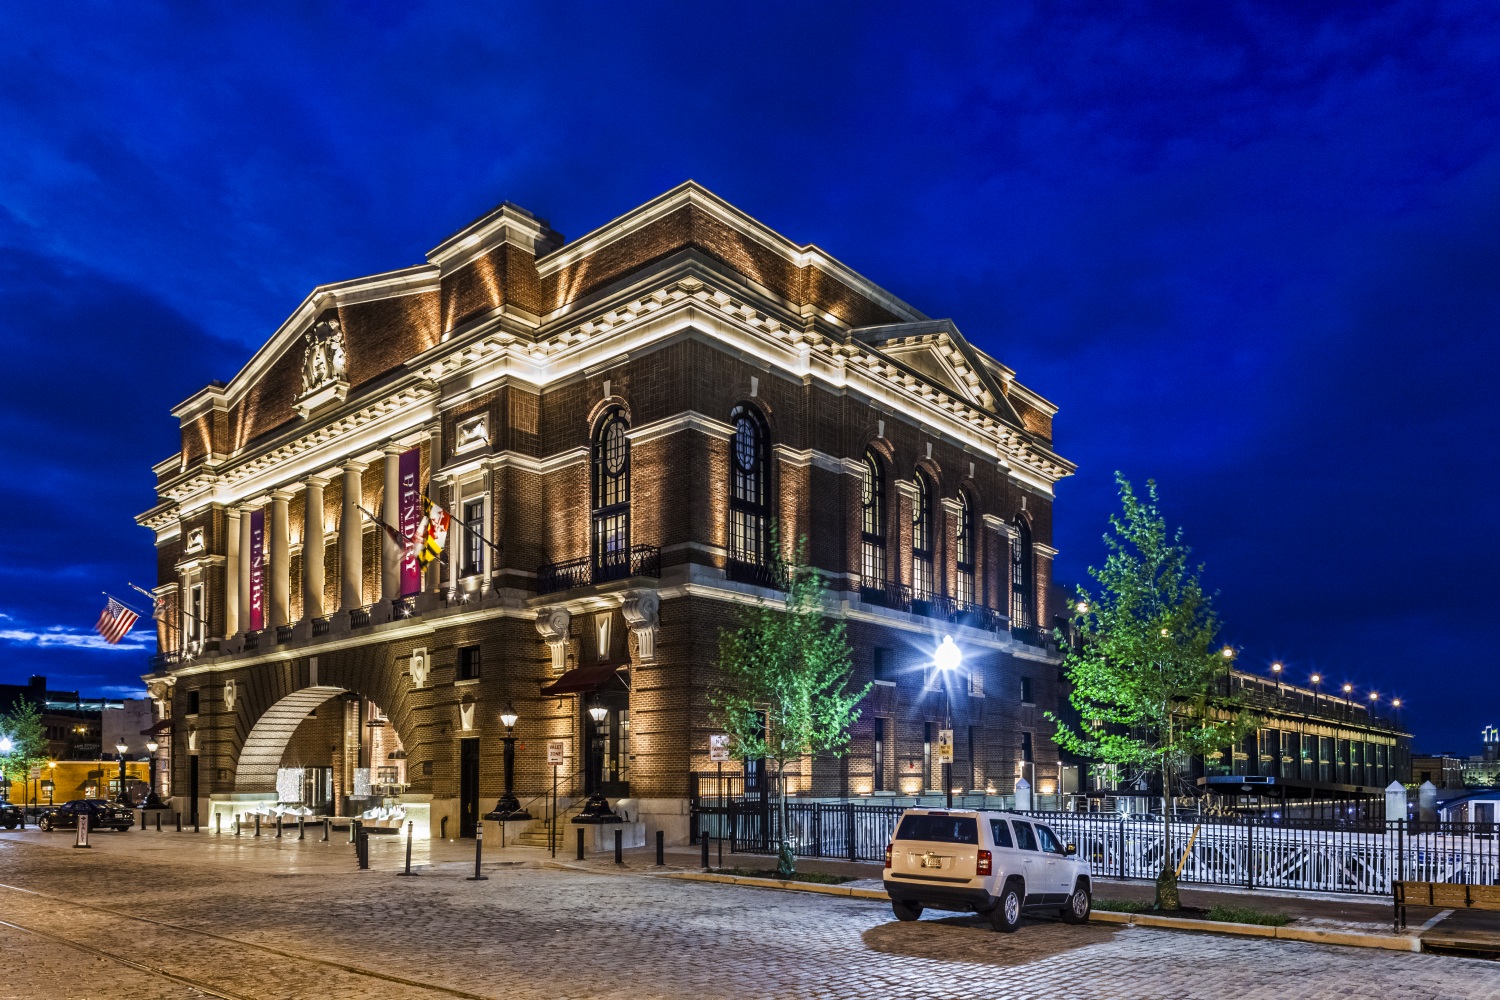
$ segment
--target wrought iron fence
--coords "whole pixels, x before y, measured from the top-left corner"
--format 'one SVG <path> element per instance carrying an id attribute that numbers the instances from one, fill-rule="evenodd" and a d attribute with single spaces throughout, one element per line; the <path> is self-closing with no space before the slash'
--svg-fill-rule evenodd
<path id="1" fill-rule="evenodd" d="M 1026 811 L 1071 843 L 1099 877 L 1155 879 L 1166 860 L 1181 865 L 1183 883 L 1383 895 L 1391 893 L 1392 879 L 1500 885 L 1500 828 L 1495 824 L 1445 824 L 1429 826 L 1398 822 L 1362 826 L 1309 828 L 1247 819 L 1173 820 L 1169 848 L 1160 818 Z M 798 856 L 879 862 L 906 807 L 858 802 L 789 800 L 786 811 L 786 836 Z M 692 837 L 723 838 L 732 853 L 775 853 L 784 830 L 779 805 L 766 783 L 767 795 L 743 795 L 727 776 L 720 796 L 713 775 L 695 776 L 691 815 Z"/>
<path id="2" fill-rule="evenodd" d="M 311 633 L 313 637 L 320 637 L 329 634 L 330 628 L 330 618 L 326 617 L 318 617 L 311 620 Z"/>
<path id="3" fill-rule="evenodd" d="M 278 645 L 287 643 L 292 641 L 294 634 L 295 624 L 285 624 L 276 626 L 275 633 L 275 641 Z"/>
<path id="4" fill-rule="evenodd" d="M 260 631 L 249 631 L 244 634 L 243 651 L 256 651 L 259 647 Z"/>
<path id="5" fill-rule="evenodd" d="M 640 544 L 625 550 L 603 553 L 596 557 L 586 557 L 541 565 L 537 571 L 537 590 L 539 594 L 553 593 L 613 580 L 634 577 L 658 578 L 660 574 L 660 550 L 656 546 Z"/>
<path id="6" fill-rule="evenodd" d="M 371 625 L 371 614 L 375 605 L 353 608 L 349 610 L 350 624 L 351 629 L 366 627 Z"/>

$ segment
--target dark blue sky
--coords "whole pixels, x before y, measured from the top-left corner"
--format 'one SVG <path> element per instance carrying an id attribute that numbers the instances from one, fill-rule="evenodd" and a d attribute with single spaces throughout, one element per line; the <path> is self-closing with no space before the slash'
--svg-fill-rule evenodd
<path id="1" fill-rule="evenodd" d="M 1081 467 L 1058 491 L 1059 577 L 1082 579 L 1114 505 L 1112 470 L 1160 480 L 1165 508 L 1204 560 L 1232 641 L 1252 666 L 1283 657 L 1294 680 L 1312 672 L 1403 697 L 1421 748 L 1476 750 L 1480 726 L 1499 722 L 1491 574 L 1497 564 L 1496 369 L 1500 358 L 1500 15 L 1492 3 L 875 4 L 821 5 L 595 5 L 249 4 L 210 14 L 201 4 L 10 5 L 0 16 L 0 329 L 11 375 L 0 398 L 0 460 L 11 473 L 0 545 L 0 682 L 40 672 L 82 689 L 137 688 L 144 649 L 100 649 L 88 636 L 103 590 L 153 578 L 151 539 L 131 518 L 152 504 L 150 466 L 177 448 L 170 407 L 213 378 L 229 378 L 315 284 L 413 264 L 446 235 L 506 198 L 528 207 L 571 238 L 691 177 L 792 238 L 817 244 L 931 315 L 944 316 L 1058 405 L 1057 446 Z"/>

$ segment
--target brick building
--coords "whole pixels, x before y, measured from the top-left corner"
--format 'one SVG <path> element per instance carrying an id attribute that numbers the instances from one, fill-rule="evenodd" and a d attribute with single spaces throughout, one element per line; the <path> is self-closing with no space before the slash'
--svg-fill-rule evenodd
<path id="1" fill-rule="evenodd" d="M 172 791 L 204 815 L 212 803 L 287 799 L 277 772 L 306 767 L 309 800 L 342 810 L 382 791 L 465 835 L 501 791 L 502 710 L 513 707 L 517 792 L 523 800 L 550 786 L 547 744 L 562 741 L 564 794 L 576 797 L 584 742 L 601 749 L 603 789 L 635 818 L 684 838 L 690 774 L 708 769 L 709 691 L 719 632 L 745 603 L 776 598 L 766 564 L 774 526 L 785 548 L 806 537 L 810 561 L 827 573 L 855 650 L 856 682 L 875 681 L 846 758 L 806 761 L 792 783 L 799 793 L 876 795 L 935 788 L 934 731 L 952 721 L 957 786 L 1008 792 L 1022 773 L 1043 793 L 1056 787 L 1059 763 L 1041 712 L 1056 700 L 1059 656 L 1046 642 L 1053 485 L 1073 468 L 1052 450 L 1053 406 L 964 339 L 950 321 L 930 319 L 813 247 L 794 244 L 690 182 L 569 243 L 529 212 L 507 203 L 447 239 L 419 266 L 317 288 L 229 384 L 215 382 L 177 407 L 183 449 L 157 466 L 159 504 L 138 518 L 158 539 L 161 654 L 145 679 L 171 732 Z M 424 490 L 455 518 L 444 557 L 421 572 L 360 508 L 410 531 Z M 929 668 L 934 645 L 950 634 L 964 651 L 963 678 L 945 689 Z M 596 733 L 587 708 L 605 709 Z"/>

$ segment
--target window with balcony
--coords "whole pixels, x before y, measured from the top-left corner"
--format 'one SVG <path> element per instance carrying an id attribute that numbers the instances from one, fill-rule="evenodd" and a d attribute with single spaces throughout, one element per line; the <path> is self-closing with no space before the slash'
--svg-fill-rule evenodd
<path id="1" fill-rule="evenodd" d="M 978 538 L 974 523 L 974 507 L 966 491 L 960 490 L 957 497 L 959 506 L 955 536 L 956 589 L 955 598 L 963 604 L 976 604 L 975 567 L 974 551 Z"/>
<path id="2" fill-rule="evenodd" d="M 463 538 L 460 573 L 465 576 L 482 574 L 484 562 L 483 540 L 484 524 L 484 499 L 480 498 L 463 502 L 462 510 Z"/>
<path id="3" fill-rule="evenodd" d="M 913 597 L 920 600 L 930 599 L 935 592 L 933 559 L 934 541 L 933 488 L 929 477 L 920 470 L 915 473 L 916 494 L 912 511 L 912 527 Z"/>
<path id="4" fill-rule="evenodd" d="M 730 420 L 735 429 L 730 442 L 729 539 L 730 575 L 749 576 L 753 583 L 769 569 L 769 505 L 768 501 L 769 439 L 766 425 L 760 413 L 752 407 L 741 405 L 732 412 Z"/>
<path id="5" fill-rule="evenodd" d="M 591 469 L 592 501 L 591 532 L 591 555 L 595 579 L 606 579 L 629 574 L 630 524 L 630 449 L 627 418 L 622 408 L 614 407 L 607 411 L 598 424 L 593 439 Z"/>
<path id="6" fill-rule="evenodd" d="M 886 489 L 884 469 L 880 459 L 872 452 L 867 452 L 864 458 L 861 503 L 861 562 L 860 569 L 863 585 L 866 589 L 880 589 L 884 587 L 886 576 Z"/>
<path id="7" fill-rule="evenodd" d="M 1011 548 L 1012 558 L 1011 580 L 1012 584 L 1011 627 L 1029 627 L 1035 624 L 1033 573 L 1033 551 L 1031 531 L 1026 521 L 1018 516 L 1014 521 L 1014 537 Z"/>

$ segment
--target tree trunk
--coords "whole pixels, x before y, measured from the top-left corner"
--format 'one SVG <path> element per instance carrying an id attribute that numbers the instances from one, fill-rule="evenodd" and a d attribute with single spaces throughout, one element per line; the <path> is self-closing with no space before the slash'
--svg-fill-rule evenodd
<path id="1" fill-rule="evenodd" d="M 1179 910 L 1180 906 L 1172 831 L 1171 769 L 1164 756 L 1162 766 L 1163 816 L 1163 848 L 1162 867 L 1156 883 L 1155 908 L 1159 910 Z"/>
<path id="2" fill-rule="evenodd" d="M 785 761 L 778 761 L 779 788 L 778 793 L 778 806 L 781 834 L 778 856 L 777 874 L 784 878 L 789 878 L 795 874 L 795 857 L 790 844 L 787 793 L 787 783 L 785 777 Z"/>

